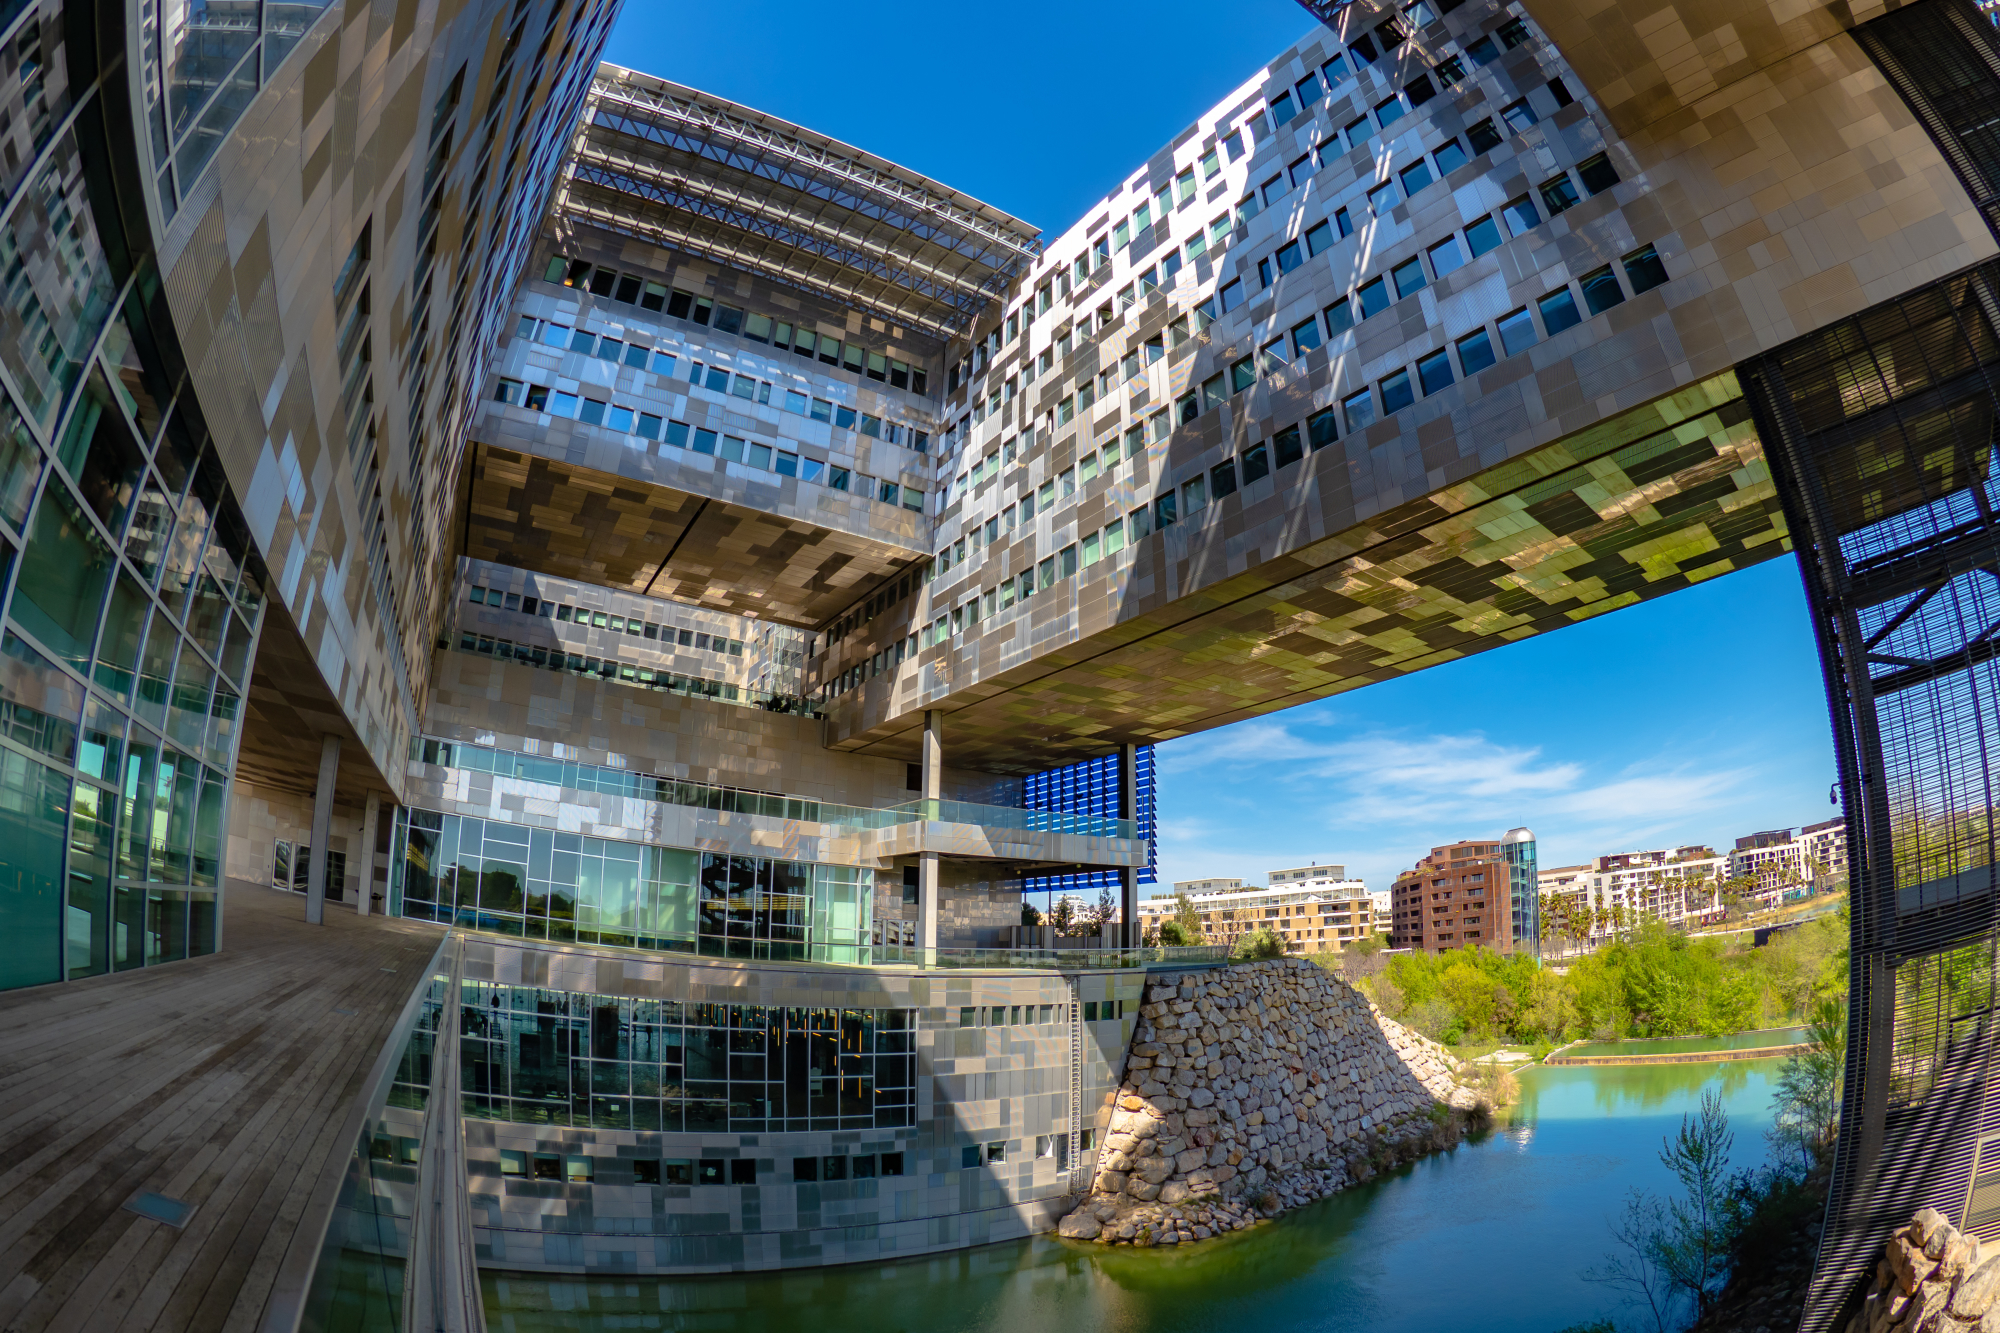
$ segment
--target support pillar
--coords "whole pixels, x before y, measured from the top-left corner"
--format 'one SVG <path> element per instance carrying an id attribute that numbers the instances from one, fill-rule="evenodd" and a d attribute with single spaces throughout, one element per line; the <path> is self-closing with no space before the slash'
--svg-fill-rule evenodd
<path id="1" fill-rule="evenodd" d="M 310 924 L 323 924 L 327 862 L 331 832 L 331 821 L 341 743 L 338 736 L 329 734 L 323 738 L 311 833 L 312 839 L 309 862 L 306 919 Z"/>
<path id="2" fill-rule="evenodd" d="M 931 851 L 920 853 L 918 895 L 918 945 L 924 951 L 938 948 L 939 853 Z M 940 710 L 926 710 L 921 759 L 921 796 L 924 801 L 938 801 L 941 796 L 941 740 L 942 714 Z"/>
<path id="3" fill-rule="evenodd" d="M 372 909 L 371 903 L 377 854 L 376 849 L 379 821 L 382 807 L 380 794 L 371 790 L 366 797 L 362 829 L 359 874 L 360 887 L 357 913 L 362 916 L 368 916 Z"/>
<path id="4" fill-rule="evenodd" d="M 1143 939 L 1137 909 L 1138 897 L 1137 868 L 1128 866 L 1120 869 L 1119 907 L 1121 926 L 1119 934 L 1124 948 L 1138 948 Z M 1136 745 L 1128 744 L 1121 745 L 1119 753 L 1119 790 L 1118 817 L 1122 820 L 1136 820 Z"/>

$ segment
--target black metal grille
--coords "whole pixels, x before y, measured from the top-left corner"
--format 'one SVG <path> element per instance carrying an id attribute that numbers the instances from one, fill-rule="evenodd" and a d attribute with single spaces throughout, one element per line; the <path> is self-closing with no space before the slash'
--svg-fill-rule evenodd
<path id="1" fill-rule="evenodd" d="M 2000 742 L 2000 493 L 1992 460 L 2000 397 L 2000 263 L 1952 276 L 1805 337 L 1738 368 L 1773 465 L 1804 577 L 1827 688 L 1847 821 L 1853 920 L 1848 1067 L 1827 1223 L 1803 1328 L 1817 1332 L 1836 1326 L 1889 1231 L 1927 1204 L 1964 1223 L 1979 1139 L 1994 1110 L 1991 1062 L 1996 913 L 1992 816 Z"/>
<path id="2" fill-rule="evenodd" d="M 1855 29 L 1853 34 L 1925 126 L 1998 237 L 2000 233 L 2000 37 L 1991 21 L 1970 0 L 1921 0 Z"/>

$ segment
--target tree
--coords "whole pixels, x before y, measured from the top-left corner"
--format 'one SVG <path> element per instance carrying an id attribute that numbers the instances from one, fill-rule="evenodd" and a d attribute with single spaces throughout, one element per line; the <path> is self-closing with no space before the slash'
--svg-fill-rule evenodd
<path id="1" fill-rule="evenodd" d="M 1058 896 L 1052 904 L 1047 916 L 1048 923 L 1058 937 L 1073 936 L 1079 923 L 1074 901 L 1066 896 Z"/>
<path id="2" fill-rule="evenodd" d="M 1044 922 L 1041 912 L 1032 905 L 1024 900 L 1022 904 L 1021 923 L 1024 927 L 1038 927 Z"/>
<path id="3" fill-rule="evenodd" d="M 1728 1157 L 1734 1141 L 1719 1091 L 1704 1092 L 1698 1111 L 1684 1116 L 1678 1133 L 1664 1138 L 1659 1160 L 1678 1178 L 1686 1196 L 1665 1202 L 1665 1223 L 1655 1246 L 1653 1260 L 1672 1288 L 1693 1304 L 1698 1317 L 1708 1313 L 1727 1274 L 1732 1237 L 1730 1227 Z"/>
<path id="4" fill-rule="evenodd" d="M 1200 914 L 1185 891 L 1177 891 L 1174 896 L 1175 908 L 1174 919 L 1179 925 L 1186 944 L 1195 945 L 1205 942 Z"/>
<path id="5" fill-rule="evenodd" d="M 1276 959 L 1283 956 L 1285 952 L 1284 942 L 1277 934 L 1268 928 L 1259 928 L 1245 934 L 1238 940 L 1232 956 L 1240 960 Z"/>
<path id="6" fill-rule="evenodd" d="M 1657 1333 L 1666 1333 L 1670 1317 L 1677 1302 L 1677 1293 L 1658 1262 L 1659 1238 L 1667 1229 L 1666 1208 L 1659 1200 L 1635 1188 L 1627 1194 L 1625 1212 L 1608 1229 L 1615 1248 L 1602 1265 L 1584 1270 L 1583 1278 L 1626 1292 L 1628 1303 L 1642 1306 L 1652 1316 Z"/>
<path id="7" fill-rule="evenodd" d="M 1847 1028 L 1846 1004 L 1843 1000 L 1825 999 L 1815 1004 L 1808 1019 L 1806 1048 L 1791 1055 L 1779 1077 L 1776 1093 L 1774 1123 L 1767 1136 L 1775 1152 L 1797 1151 L 1806 1167 L 1829 1151 L 1837 1131 Z"/>
<path id="8" fill-rule="evenodd" d="M 1185 947 L 1198 941 L 1188 939 L 1184 928 L 1177 918 L 1167 918 L 1160 923 L 1158 930 L 1158 940 L 1161 945 L 1169 947 Z"/>

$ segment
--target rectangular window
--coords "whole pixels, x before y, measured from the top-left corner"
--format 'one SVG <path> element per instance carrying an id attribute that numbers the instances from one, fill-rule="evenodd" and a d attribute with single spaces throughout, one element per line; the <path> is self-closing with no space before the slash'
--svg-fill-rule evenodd
<path id="1" fill-rule="evenodd" d="M 1439 83 L 1446 88 L 1454 87 L 1465 78 L 1465 70 L 1461 57 L 1451 56 L 1436 64 L 1433 68 Z"/>
<path id="2" fill-rule="evenodd" d="M 1309 72 L 1295 84 L 1295 90 L 1302 108 L 1311 106 L 1321 95 L 1321 88 L 1319 80 L 1315 73 Z"/>
<path id="3" fill-rule="evenodd" d="M 1359 299 L 1361 319 L 1365 319 L 1386 309 L 1391 303 L 1385 279 L 1379 276 L 1362 285 L 1357 294 Z"/>
<path id="4" fill-rule="evenodd" d="M 1225 460 L 1211 469 L 1209 474 L 1211 495 L 1218 501 L 1235 492 L 1238 487 L 1237 475 L 1234 460 Z"/>
<path id="5" fill-rule="evenodd" d="M 1308 181 L 1314 170 L 1313 158 L 1309 153 L 1297 159 L 1288 166 L 1287 173 L 1290 184 L 1295 188 L 1301 187 Z"/>
<path id="6" fill-rule="evenodd" d="M 1253 358 L 1244 357 L 1232 364 L 1229 371 L 1230 381 L 1230 394 L 1234 394 L 1248 388 L 1255 383 L 1257 377 Z"/>
<path id="7" fill-rule="evenodd" d="M 1520 133 L 1537 123 L 1538 117 L 1526 99 L 1520 99 L 1502 109 L 1501 118 L 1513 133 Z"/>
<path id="8" fill-rule="evenodd" d="M 1386 182 L 1368 191 L 1367 197 L 1371 214 L 1378 217 L 1386 215 L 1399 202 L 1395 182 Z"/>
<path id="9" fill-rule="evenodd" d="M 1244 299 L 1242 284 L 1240 280 L 1231 280 L 1220 288 L 1218 294 L 1218 301 L 1221 312 L 1226 313 L 1241 305 Z M 1153 354 L 1154 343 L 1148 342 L 1148 361 L 1158 360 L 1159 356 Z M 1163 347 L 1159 355 L 1165 354 Z"/>
<path id="10" fill-rule="evenodd" d="M 1426 285 L 1426 277 L 1420 259 L 1413 257 L 1392 269 L 1392 276 L 1399 300 L 1415 294 Z"/>
<path id="11" fill-rule="evenodd" d="M 1456 236 L 1450 236 L 1427 250 L 1432 270 L 1440 278 L 1462 266 L 1467 260 Z"/>
<path id="12" fill-rule="evenodd" d="M 1288 273 L 1299 267 L 1303 262 L 1304 256 L 1301 246 L 1297 241 L 1292 241 L 1280 247 L 1274 254 L 1280 273 Z"/>
<path id="13" fill-rule="evenodd" d="M 1524 21 L 1518 17 L 1511 17 L 1496 30 L 1503 46 L 1509 50 L 1515 49 L 1529 41 L 1530 35 Z"/>
<path id="14" fill-rule="evenodd" d="M 1459 339 L 1457 343 L 1461 372 L 1469 376 L 1494 364 L 1496 360 L 1490 337 L 1483 327 Z"/>
<path id="15" fill-rule="evenodd" d="M 1309 417 L 1306 424 L 1309 442 L 1315 452 L 1336 442 L 1338 435 L 1333 408 L 1328 408 Z"/>
<path id="16" fill-rule="evenodd" d="M 1509 201 L 1503 208 L 1502 212 L 1508 223 L 1512 235 L 1518 237 L 1538 225 L 1541 220 L 1530 197 L 1525 194 Z"/>
<path id="17" fill-rule="evenodd" d="M 1182 484 L 1181 490 L 1182 512 L 1190 517 L 1207 506 L 1206 477 L 1199 475 Z"/>
<path id="18" fill-rule="evenodd" d="M 1282 174 L 1269 177 L 1260 188 L 1260 194 L 1264 205 L 1268 207 L 1287 192 L 1288 187 L 1284 178 Z"/>
<path id="19" fill-rule="evenodd" d="M 1286 92 L 1278 95 L 1270 104 L 1271 114 L 1278 125 L 1288 124 L 1297 114 L 1297 109 L 1290 94 Z"/>
<path id="20" fill-rule="evenodd" d="M 1353 226 L 1348 209 L 1344 206 L 1336 210 L 1334 221 L 1339 234 L 1343 238 L 1353 234 Z"/>
<path id="21" fill-rule="evenodd" d="M 1473 257 L 1476 258 L 1498 247 L 1502 240 L 1498 226 L 1493 216 L 1489 214 L 1474 221 L 1465 228 L 1465 239 Z"/>
<path id="22" fill-rule="evenodd" d="M 1616 185 L 1620 179 L 1615 169 L 1610 163 L 1606 154 L 1600 153 L 1578 164 L 1577 173 L 1586 191 L 1593 196 Z"/>
<path id="23" fill-rule="evenodd" d="M 1651 290 L 1667 281 L 1666 271 L 1654 245 L 1649 244 L 1625 256 L 1622 261 L 1629 281 L 1635 295 Z"/>
<path id="24" fill-rule="evenodd" d="M 1382 398 L 1382 408 L 1384 415 L 1392 414 L 1412 404 L 1415 400 L 1414 390 L 1408 370 L 1399 370 L 1379 381 Z"/>
<path id="25" fill-rule="evenodd" d="M 1442 349 L 1421 359 L 1417 364 L 1419 385 L 1425 397 L 1438 392 L 1453 384 L 1454 378 L 1448 354 Z"/>
<path id="26" fill-rule="evenodd" d="M 1392 96 L 1373 107 L 1377 123 L 1385 130 L 1406 114 L 1407 109 L 1399 97 Z"/>
<path id="27" fill-rule="evenodd" d="M 1322 220 L 1306 231 L 1304 238 L 1307 251 L 1310 255 L 1316 256 L 1331 246 L 1335 240 L 1331 226 L 1328 221 Z"/>
<path id="28" fill-rule="evenodd" d="M 1585 303 L 1591 315 L 1602 314 L 1625 300 L 1625 296 L 1608 264 L 1583 276 L 1581 282 Z"/>
<path id="29" fill-rule="evenodd" d="M 1578 309 L 1572 291 L 1566 286 L 1539 299 L 1537 303 L 1547 335 L 1552 336 L 1581 322 L 1582 317 Z"/>
<path id="30" fill-rule="evenodd" d="M 1304 452 L 1300 431 L 1297 425 L 1281 428 L 1272 439 L 1272 446 L 1276 467 L 1281 469 L 1302 459 Z"/>
<path id="31" fill-rule="evenodd" d="M 1575 185 L 1564 172 L 1542 183 L 1539 190 L 1544 206 L 1552 217 L 1581 202 Z"/>
<path id="32" fill-rule="evenodd" d="M 1399 177 L 1405 197 L 1413 195 L 1431 183 L 1433 179 L 1429 162 L 1422 158 L 1400 170 Z"/>
<path id="33" fill-rule="evenodd" d="M 1325 308 L 1323 314 L 1329 338 L 1334 337 L 1352 328 L 1354 324 L 1353 310 L 1349 298 L 1342 298 Z"/>
<path id="34" fill-rule="evenodd" d="M 1465 53 L 1479 66 L 1483 67 L 1498 59 L 1500 54 L 1491 36 L 1482 36 L 1465 47 Z"/>
<path id="35" fill-rule="evenodd" d="M 1320 326 L 1316 319 L 1308 318 L 1293 327 L 1290 333 L 1295 355 L 1302 356 L 1307 352 L 1321 346 Z"/>
<path id="36" fill-rule="evenodd" d="M 1248 447 L 1241 456 L 1242 474 L 1243 485 L 1247 486 L 1268 476 L 1271 471 L 1267 446 L 1261 442 Z"/>
<path id="37" fill-rule="evenodd" d="M 1484 154 L 1503 143 L 1505 137 L 1495 126 L 1494 121 L 1490 118 L 1486 118 L 1471 126 L 1466 133 L 1473 154 Z"/>
<path id="38" fill-rule="evenodd" d="M 1342 407 L 1346 430 L 1350 434 L 1371 424 L 1377 419 L 1372 393 L 1366 388 L 1342 400 Z"/>

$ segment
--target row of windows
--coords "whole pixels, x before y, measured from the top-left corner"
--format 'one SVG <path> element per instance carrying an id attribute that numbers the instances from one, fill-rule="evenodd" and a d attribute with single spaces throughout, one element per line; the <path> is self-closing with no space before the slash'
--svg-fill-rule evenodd
<path id="1" fill-rule="evenodd" d="M 958 1025 L 962 1028 L 1040 1025 L 1069 1021 L 1063 1007 L 1055 1004 L 1027 1004 L 960 1007 Z M 1082 1022 L 1092 1022 L 1122 1019 L 1126 1014 L 1126 1001 L 1088 1001 L 1082 1003 Z"/>
<path id="2" fill-rule="evenodd" d="M 779 389 L 769 381 L 688 358 L 685 378 L 690 385 L 759 404 L 774 405 L 811 419 L 923 452 L 928 450 L 929 433 L 792 389 Z M 682 355 L 554 322 L 522 315 L 515 336 L 676 379 Z M 560 401 L 567 398 L 573 408 L 575 395 L 554 394 L 559 406 L 549 407 L 549 391 L 543 387 L 502 378 L 497 400 L 573 417 L 575 410 L 565 410 Z M 631 430 L 630 409 L 625 410 L 625 424 L 614 428 Z M 588 424 L 606 424 L 601 417 Z"/>
<path id="3" fill-rule="evenodd" d="M 560 646 L 520 644 L 505 637 L 481 634 L 469 630 L 460 632 L 460 650 L 548 669 L 590 675 L 647 688 L 677 692 L 724 701 L 754 704 L 769 708 L 789 697 L 709 678 L 632 665 L 591 655 L 568 653 Z M 798 711 L 791 708 L 774 708 L 774 711 Z"/>
<path id="4" fill-rule="evenodd" d="M 1038 512 L 1047 513 L 1073 498 L 1081 488 L 1100 478 L 1108 480 L 1116 476 L 1121 457 L 1136 460 L 1144 450 L 1143 427 L 1135 425 L 1125 430 L 1122 441 L 1115 437 L 1100 449 L 1089 452 L 1054 478 L 1023 492 L 1017 505 L 1012 503 L 939 553 L 931 567 L 932 581 L 966 559 L 969 549 L 973 553 L 1032 521 Z M 974 486 L 997 476 L 1001 468 L 1016 462 L 1015 441 L 1009 440 L 999 449 L 988 454 L 954 485 L 955 490 L 966 484 Z M 1163 425 L 1167 419 L 1164 409 L 1155 415 Z M 1025 462 L 1025 447 L 1017 455 Z"/>
<path id="5" fill-rule="evenodd" d="M 744 641 L 690 629 L 673 627 L 555 602 L 550 600 L 474 585 L 468 590 L 471 604 L 489 606 L 571 623 L 590 626 L 707 651 L 742 657 Z"/>
<path id="6" fill-rule="evenodd" d="M 548 260 L 543 279 L 714 329 L 785 350 L 920 395 L 927 394 L 927 375 L 924 369 L 864 348 L 857 343 L 723 303 L 679 289 L 672 289 L 637 275 L 555 255 Z"/>
<path id="7" fill-rule="evenodd" d="M 965 1145 L 961 1150 L 961 1169 L 971 1169 L 990 1164 L 1002 1164 L 1008 1160 L 1010 1145 L 1008 1141 L 993 1141 L 982 1145 L 978 1144 Z M 1067 1169 L 1067 1135 L 1042 1135 L 1035 1138 L 1034 1155 L 1035 1160 L 1054 1160 L 1058 1170 Z M 1094 1129 L 1083 1129 L 1080 1138 L 1080 1151 L 1087 1152 L 1094 1150 Z"/>
<path id="8" fill-rule="evenodd" d="M 780 447 L 668 419 L 621 404 L 567 393 L 502 377 L 494 393 L 497 400 L 662 443 L 786 477 L 824 484 L 831 489 L 859 495 L 889 505 L 922 512 L 926 493 L 923 489 L 868 476 L 843 466 L 828 464 Z M 903 429 L 891 424 L 891 432 Z"/>
<path id="9" fill-rule="evenodd" d="M 837 1182 L 848 1180 L 868 1180 L 880 1177 L 902 1177 L 905 1172 L 904 1155 L 901 1151 L 876 1154 L 836 1155 L 794 1158 L 792 1168 L 793 1181 L 801 1183 Z"/>

